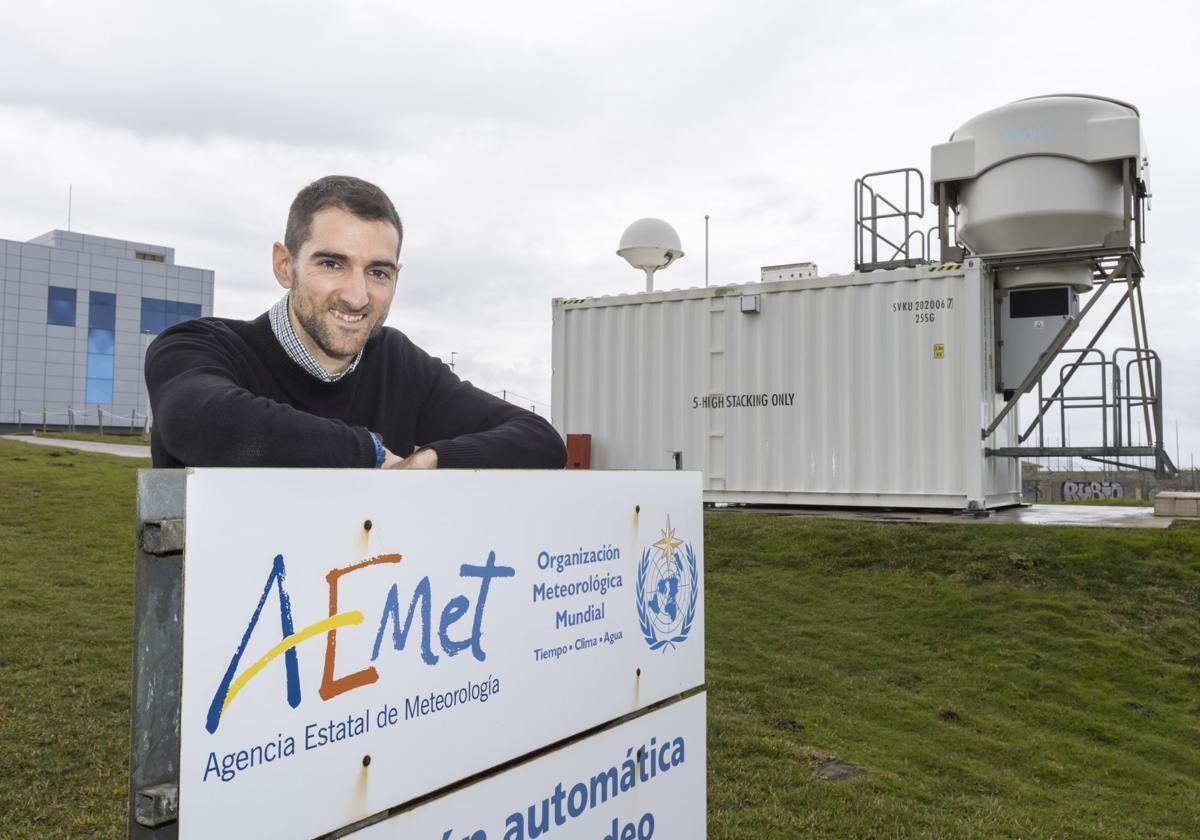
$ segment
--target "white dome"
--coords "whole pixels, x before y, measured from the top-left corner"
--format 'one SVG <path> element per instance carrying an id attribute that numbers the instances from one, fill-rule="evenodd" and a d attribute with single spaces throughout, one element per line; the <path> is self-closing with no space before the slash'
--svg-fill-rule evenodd
<path id="1" fill-rule="evenodd" d="M 655 218 L 642 218 L 630 224 L 622 235 L 617 253 L 624 258 L 635 268 L 652 270 L 665 267 L 684 255 L 678 234 L 670 224 L 663 220 Z"/>

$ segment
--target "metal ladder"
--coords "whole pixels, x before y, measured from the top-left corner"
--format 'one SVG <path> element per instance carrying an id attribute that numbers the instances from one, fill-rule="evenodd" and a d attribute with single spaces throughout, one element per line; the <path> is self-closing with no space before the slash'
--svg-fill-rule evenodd
<path id="1" fill-rule="evenodd" d="M 707 328 L 707 354 L 706 377 L 707 394 L 724 394 L 726 387 L 726 366 L 725 362 L 726 340 L 727 298 L 712 293 L 708 299 Z M 726 484 L 725 411 L 711 410 L 707 412 L 706 490 L 725 490 Z"/>

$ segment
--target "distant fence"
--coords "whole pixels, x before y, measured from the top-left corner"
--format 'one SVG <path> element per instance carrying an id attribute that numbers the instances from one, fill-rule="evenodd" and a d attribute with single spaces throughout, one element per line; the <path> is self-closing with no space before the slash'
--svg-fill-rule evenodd
<path id="1" fill-rule="evenodd" d="M 48 430 L 50 426 L 63 427 L 69 431 L 75 431 L 77 426 L 98 427 L 101 434 L 108 428 L 113 430 L 148 431 L 150 426 L 150 418 L 148 414 L 140 414 L 135 409 L 128 418 L 97 406 L 94 410 L 78 409 L 68 405 L 64 411 L 54 411 L 44 408 L 39 411 L 17 409 L 17 431 L 22 432 L 26 428 Z"/>

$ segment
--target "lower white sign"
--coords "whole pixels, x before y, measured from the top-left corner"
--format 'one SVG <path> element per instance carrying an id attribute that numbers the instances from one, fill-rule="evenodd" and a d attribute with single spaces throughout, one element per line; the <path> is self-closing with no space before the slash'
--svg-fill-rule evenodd
<path id="1" fill-rule="evenodd" d="M 195 470 L 188 474 L 184 583 L 179 838 L 309 838 L 342 827 L 702 684 L 704 655 L 702 504 L 699 473 L 674 472 Z"/>
<path id="2" fill-rule="evenodd" d="M 698 840 L 706 836 L 706 697 L 702 693 L 650 713 L 352 834 L 354 840 L 524 840 L 538 837 L 577 838 L 589 840 Z"/>

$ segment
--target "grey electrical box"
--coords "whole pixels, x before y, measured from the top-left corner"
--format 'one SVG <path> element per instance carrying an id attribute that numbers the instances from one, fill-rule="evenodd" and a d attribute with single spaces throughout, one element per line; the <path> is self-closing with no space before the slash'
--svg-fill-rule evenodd
<path id="1" fill-rule="evenodd" d="M 1001 298 L 999 310 L 1000 363 L 998 381 L 999 390 L 1010 391 L 1017 389 L 1065 324 L 1079 315 L 1079 295 L 1069 285 L 1012 290 Z"/>

